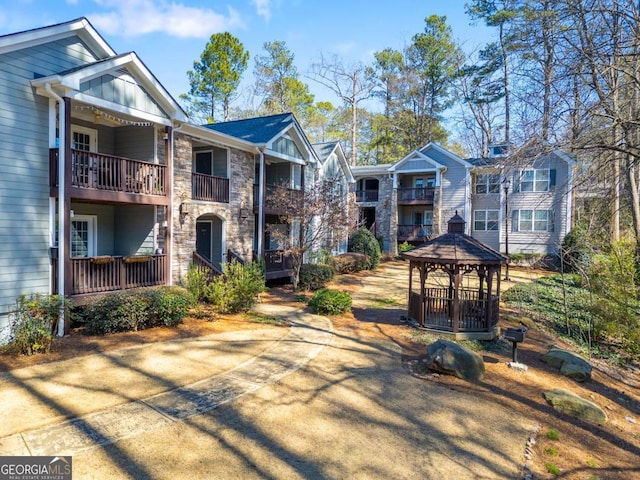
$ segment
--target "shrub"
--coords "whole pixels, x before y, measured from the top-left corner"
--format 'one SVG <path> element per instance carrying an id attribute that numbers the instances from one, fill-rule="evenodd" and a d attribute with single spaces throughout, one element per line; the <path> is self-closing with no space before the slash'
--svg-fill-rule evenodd
<path id="1" fill-rule="evenodd" d="M 409 251 L 414 249 L 416 247 L 415 246 L 410 244 L 406 241 L 398 245 L 398 252 L 401 253 Z"/>
<path id="2" fill-rule="evenodd" d="M 317 290 L 324 287 L 326 283 L 332 279 L 334 275 L 334 270 L 332 266 L 327 264 L 303 264 L 300 269 L 298 288 L 305 290 Z"/>
<path id="3" fill-rule="evenodd" d="M 576 273 L 584 274 L 593 262 L 594 252 L 590 237 L 584 228 L 578 225 L 571 230 L 564 238 L 561 248 L 561 255 L 565 271 Z"/>
<path id="4" fill-rule="evenodd" d="M 330 289 L 321 289 L 315 293 L 309 303 L 309 304 L 315 313 L 334 315 L 346 312 L 351 311 L 352 299 L 348 293 Z"/>
<path id="5" fill-rule="evenodd" d="M 194 303 L 194 299 L 191 293 L 187 290 L 183 288 L 175 286 L 172 287 L 166 286 L 147 290 L 146 294 L 149 298 L 149 317 L 147 326 L 151 326 L 162 325 L 171 326 L 179 324 L 187 313 L 189 309 Z"/>
<path id="6" fill-rule="evenodd" d="M 235 313 L 248 310 L 256 303 L 258 294 L 262 293 L 265 289 L 265 284 L 263 268 L 261 264 L 253 262 L 243 264 L 233 261 L 223 265 L 223 274 L 216 277 L 209 284 L 206 288 L 206 301 L 214 305 L 216 309 L 223 313 Z"/>
<path id="7" fill-rule="evenodd" d="M 372 270 L 377 268 L 380 262 L 381 254 L 380 246 L 377 240 L 371 232 L 366 227 L 361 227 L 356 233 L 349 238 L 348 249 L 351 252 L 357 252 L 365 254 L 369 257 L 369 263 L 367 268 Z"/>
<path id="8" fill-rule="evenodd" d="M 95 335 L 103 335 L 122 331 L 137 330 L 144 328 L 149 319 L 150 303 L 150 295 L 142 293 L 139 289 L 120 292 L 110 293 L 95 299 L 85 307 L 84 312 L 87 333 Z"/>
<path id="9" fill-rule="evenodd" d="M 191 264 L 187 273 L 186 277 L 183 281 L 185 287 L 191 294 L 196 301 L 200 302 L 205 300 L 206 292 L 206 288 L 209 281 L 207 273 L 199 269 L 195 264 Z"/>
<path id="10" fill-rule="evenodd" d="M 65 318 L 70 319 L 71 302 L 60 295 L 22 295 L 16 301 L 17 307 L 10 325 L 11 329 L 10 333 L 11 343 L 21 354 L 30 355 L 38 353 L 49 353 L 54 333 L 56 329 L 61 308 L 65 309 Z"/>
<path id="11" fill-rule="evenodd" d="M 331 258 L 331 265 L 336 273 L 340 274 L 351 273 L 367 269 L 370 262 L 370 260 L 368 256 L 364 254 L 355 252 L 351 252 L 338 255 Z"/>

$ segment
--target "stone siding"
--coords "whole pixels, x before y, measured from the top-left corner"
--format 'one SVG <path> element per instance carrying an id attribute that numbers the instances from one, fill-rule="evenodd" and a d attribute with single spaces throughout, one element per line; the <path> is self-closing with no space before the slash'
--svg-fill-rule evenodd
<path id="1" fill-rule="evenodd" d="M 204 215 L 219 217 L 224 223 L 225 238 L 223 241 L 226 251 L 231 250 L 246 260 L 251 260 L 252 256 L 255 221 L 253 209 L 254 154 L 222 145 L 216 145 L 230 150 L 230 167 L 229 204 L 192 199 L 192 157 L 193 143 L 191 137 L 178 133 L 174 141 L 173 220 L 173 251 L 172 262 L 174 283 L 181 283 L 188 271 L 196 245 L 196 221 Z M 189 215 L 180 214 L 180 205 L 186 200 L 189 204 Z M 247 218 L 240 218 L 241 207 Z"/>

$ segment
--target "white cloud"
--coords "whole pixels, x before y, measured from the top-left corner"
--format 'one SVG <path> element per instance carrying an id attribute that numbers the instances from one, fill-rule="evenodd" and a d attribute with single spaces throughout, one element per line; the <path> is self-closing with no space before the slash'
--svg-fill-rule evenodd
<path id="1" fill-rule="evenodd" d="M 251 0 L 251 4 L 255 6 L 257 14 L 262 17 L 267 21 L 269 21 L 271 17 L 271 0 Z"/>
<path id="2" fill-rule="evenodd" d="M 243 23 L 238 12 L 229 6 L 225 15 L 208 9 L 187 6 L 181 3 L 171 3 L 161 0 L 95 0 L 97 4 L 110 11 L 103 13 L 89 14 L 88 18 L 97 29 L 113 35 L 136 36 L 158 32 L 181 38 L 209 38 L 211 34 L 244 27 Z"/>

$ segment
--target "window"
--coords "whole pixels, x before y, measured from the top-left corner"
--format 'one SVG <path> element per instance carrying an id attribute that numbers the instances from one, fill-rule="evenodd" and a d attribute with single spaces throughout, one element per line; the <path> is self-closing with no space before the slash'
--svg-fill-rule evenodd
<path id="1" fill-rule="evenodd" d="M 476 177 L 475 192 L 476 194 L 499 193 L 500 183 L 500 174 L 477 174 Z"/>
<path id="2" fill-rule="evenodd" d="M 551 210 L 513 210 L 513 224 L 512 229 L 513 231 L 534 232 L 551 232 L 554 230 L 553 219 L 553 215 Z"/>
<path id="3" fill-rule="evenodd" d="M 71 221 L 71 257 L 90 257 L 96 255 L 96 236 L 95 232 L 96 226 L 96 217 L 94 216 L 76 215 Z"/>
<path id="4" fill-rule="evenodd" d="M 534 170 L 523 170 L 521 173 L 519 185 L 519 191 L 524 192 L 546 192 L 550 190 L 554 183 L 555 170 L 545 169 L 536 169 Z"/>
<path id="5" fill-rule="evenodd" d="M 194 167 L 194 171 L 201 174 L 210 175 L 223 178 L 227 178 L 228 150 L 222 148 L 212 147 L 212 150 L 204 150 L 195 152 Z"/>
<path id="6" fill-rule="evenodd" d="M 497 231 L 499 226 L 499 214 L 498 210 L 475 210 L 474 213 L 474 230 L 479 231 Z"/>

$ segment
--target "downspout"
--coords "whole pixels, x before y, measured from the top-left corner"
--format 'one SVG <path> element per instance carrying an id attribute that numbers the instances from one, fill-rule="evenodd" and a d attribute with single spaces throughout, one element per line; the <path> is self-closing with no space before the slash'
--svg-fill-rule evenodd
<path id="1" fill-rule="evenodd" d="M 58 294 L 61 289 L 64 297 L 65 273 L 65 251 L 67 247 L 64 242 L 64 233 L 67 227 L 65 223 L 64 199 L 65 197 L 65 165 L 66 139 L 64 134 L 65 128 L 58 127 L 59 134 L 58 151 L 58 255 Z M 50 83 L 45 83 L 45 90 L 50 98 L 58 102 L 59 108 L 59 122 L 63 123 L 66 116 L 66 109 L 64 100 L 51 89 Z M 64 335 L 65 325 L 64 304 L 61 304 L 59 312 L 59 316 L 57 336 L 62 338 Z"/>
<path id="2" fill-rule="evenodd" d="M 259 186 L 258 197 L 259 195 L 258 208 L 258 223 L 257 248 L 258 258 L 264 258 L 264 247 L 263 243 L 264 231 L 263 233 L 264 225 L 263 211 L 264 207 L 264 191 L 265 169 L 264 147 L 256 147 L 260 157 Z"/>

